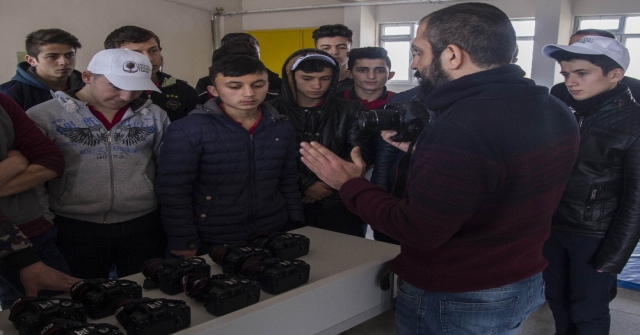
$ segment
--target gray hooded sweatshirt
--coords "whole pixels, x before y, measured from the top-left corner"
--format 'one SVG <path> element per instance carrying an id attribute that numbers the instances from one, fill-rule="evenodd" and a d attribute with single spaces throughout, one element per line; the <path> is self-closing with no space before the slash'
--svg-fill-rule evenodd
<path id="1" fill-rule="evenodd" d="M 163 135 L 170 122 L 165 112 L 149 100 L 137 100 L 131 103 L 122 120 L 113 126 L 110 131 L 94 116 L 85 103 L 63 92 L 55 92 L 54 99 L 32 107 L 26 112 L 36 124 L 62 151 L 66 164 L 66 170 L 61 178 L 54 179 L 49 182 L 49 200 L 52 211 L 58 215 L 78 220 L 100 223 L 116 223 L 130 220 L 149 213 L 158 207 L 154 191 L 156 164 Z"/>

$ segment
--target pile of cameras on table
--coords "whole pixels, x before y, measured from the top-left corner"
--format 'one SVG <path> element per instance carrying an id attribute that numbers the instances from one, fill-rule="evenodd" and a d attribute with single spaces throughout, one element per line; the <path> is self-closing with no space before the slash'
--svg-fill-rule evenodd
<path id="1" fill-rule="evenodd" d="M 287 233 L 260 234 L 249 239 L 245 245 L 216 245 L 209 254 L 213 261 L 222 267 L 223 274 L 211 275 L 211 268 L 202 257 L 196 257 L 185 260 L 177 258 L 167 259 L 152 259 L 144 263 L 141 270 L 146 279 L 143 284 L 144 289 L 159 289 L 168 296 L 183 293 L 203 304 L 208 312 L 216 316 L 227 314 L 258 302 L 260 298 L 260 290 L 273 295 L 295 288 L 307 282 L 309 278 L 310 266 L 297 258 L 306 255 L 309 250 L 310 240 L 303 235 Z M 124 333 L 118 327 L 105 323 L 87 323 L 87 317 L 95 320 L 113 315 L 129 335 L 159 335 L 170 334 L 189 327 L 191 322 L 191 310 L 185 301 L 162 298 L 142 298 L 142 287 L 133 281 L 121 279 L 93 279 L 81 281 L 72 286 L 70 293 L 72 299 L 56 299 L 25 297 L 18 300 L 12 305 L 9 318 L 21 335 L 115 335 Z"/>

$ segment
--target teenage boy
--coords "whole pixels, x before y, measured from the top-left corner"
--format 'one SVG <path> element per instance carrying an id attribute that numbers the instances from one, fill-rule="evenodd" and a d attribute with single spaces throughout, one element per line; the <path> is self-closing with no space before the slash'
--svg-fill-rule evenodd
<path id="1" fill-rule="evenodd" d="M 55 295 L 62 291 L 68 291 L 75 278 L 68 276 L 69 270 L 68 265 L 56 246 L 55 241 L 57 228 L 42 215 L 35 187 L 62 174 L 64 170 L 64 159 L 60 151 L 34 124 L 14 100 L 0 93 L 0 212 L 12 219 L 0 224 L 0 305 L 1 309 L 8 309 L 13 302 L 25 294 L 35 296 L 43 284 L 59 292 L 42 292 L 46 295 Z M 40 273 L 51 276 L 51 283 L 37 282 L 45 278 Z"/>
<path id="2" fill-rule="evenodd" d="M 338 84 L 338 92 L 340 92 L 353 88 L 353 80 L 347 76 L 347 72 L 348 52 L 351 51 L 353 31 L 341 24 L 334 24 L 330 25 L 324 25 L 320 27 L 312 32 L 312 38 L 314 39 L 315 47 L 326 52 L 336 59 L 340 67 L 340 74 Z"/>
<path id="3" fill-rule="evenodd" d="M 605 30 L 595 29 L 585 29 L 576 31 L 570 38 L 569 45 L 574 43 L 586 36 L 600 36 L 615 39 L 615 36 L 611 33 Z M 635 100 L 640 99 L 640 80 L 626 76 L 619 82 L 628 86 L 631 93 Z M 564 101 L 571 96 L 565 83 L 558 83 L 551 88 L 550 93 L 561 100 Z"/>
<path id="4" fill-rule="evenodd" d="M 171 121 L 176 120 L 185 116 L 194 109 L 197 103 L 197 94 L 194 88 L 189 85 L 186 81 L 180 80 L 168 74 L 162 72 L 163 58 L 161 53 L 162 49 L 159 37 L 154 33 L 146 29 L 135 26 L 124 26 L 115 30 L 108 35 L 104 42 L 105 49 L 125 48 L 131 50 L 141 53 L 147 57 L 152 65 L 152 75 L 151 79 L 155 85 L 159 88 L 159 91 L 153 90 L 146 90 L 143 97 L 149 96 L 153 103 L 165 110 Z"/>
<path id="5" fill-rule="evenodd" d="M 386 83 L 388 80 L 392 79 L 395 73 L 391 71 L 391 62 L 384 48 L 376 47 L 354 48 L 348 53 L 347 74 L 353 81 L 353 88 L 345 91 L 343 94 L 344 99 L 360 101 L 364 108 L 367 110 L 383 108 L 387 101 L 394 93 L 387 90 Z"/>
<path id="6" fill-rule="evenodd" d="M 220 48 L 216 49 L 212 58 L 212 64 L 216 57 L 216 52 L 224 47 L 228 44 L 245 43 L 252 45 L 255 50 L 256 58 L 260 59 L 260 47 L 259 43 L 255 37 L 247 33 L 228 33 L 221 39 Z M 282 79 L 275 73 L 268 69 L 267 68 L 269 87 L 268 94 L 264 101 L 272 100 L 279 94 L 282 83 Z M 199 79 L 195 88 L 198 95 L 198 99 L 199 103 L 204 104 L 210 97 L 207 88 L 211 83 L 208 75 Z M 233 49 L 228 49 L 226 50 L 222 50 L 222 53 L 227 53 Z M 246 49 L 240 53 L 246 54 Z"/>
<path id="7" fill-rule="evenodd" d="M 87 86 L 76 92 L 56 92 L 54 99 L 31 108 L 26 112 L 62 152 L 66 162 L 66 170 L 60 178 L 49 181 L 49 201 L 51 210 L 57 215 L 54 221 L 59 230 L 57 244 L 68 263 L 72 274 L 81 278 L 106 278 L 115 263 L 117 276 L 126 276 L 140 271 L 141 264 L 148 259 L 165 255 L 165 237 L 161 226 L 153 184 L 156 164 L 163 133 L 169 122 L 166 113 L 147 99 L 138 99 L 144 90 L 160 91 L 151 80 L 152 66 L 148 59 L 138 52 L 122 49 L 111 49 L 97 52 L 81 76 Z"/>
<path id="8" fill-rule="evenodd" d="M 640 132 L 640 105 L 634 102 L 627 85 L 620 84 L 629 65 L 630 57 L 627 48 L 615 39 L 598 36 L 586 36 L 571 45 L 546 45 L 542 53 L 560 63 L 566 86 L 571 96 L 564 100 L 572 109 L 580 127 L 580 152 L 565 191 L 553 219 L 552 232 L 544 247 L 544 255 L 549 263 L 544 272 L 547 299 L 554 316 L 556 334 L 608 334 L 610 326 L 609 303 L 611 299 L 610 292 L 612 285 L 616 285 L 615 274 L 620 273 L 631 255 L 640 237 Z"/>
<path id="9" fill-rule="evenodd" d="M 266 67 L 256 58 L 246 55 L 232 55 L 216 59 L 210 70 L 211 84 L 208 88 L 211 94 L 215 97 L 191 112 L 189 116 L 170 125 L 165 136 L 156 182 L 156 190 L 162 209 L 162 221 L 168 237 L 169 250 L 176 255 L 188 258 L 209 252 L 214 245 L 219 243 L 234 244 L 241 243 L 254 234 L 285 231 L 288 222 L 300 222 L 304 220 L 298 187 L 297 161 L 297 143 L 292 125 L 269 105 L 263 103 L 268 90 L 268 76 Z"/>
<path id="10" fill-rule="evenodd" d="M 84 86 L 80 72 L 75 70 L 76 56 L 77 49 L 81 48 L 81 44 L 75 36 L 61 29 L 42 29 L 31 33 L 27 37 L 25 43 L 26 52 L 25 61 L 18 64 L 15 75 L 10 81 L 0 85 L 0 92 L 8 96 L 18 103 L 23 110 L 27 110 L 33 106 L 52 99 L 52 92 L 77 89 Z"/>
<path id="11" fill-rule="evenodd" d="M 360 103 L 336 97 L 336 84 L 339 78 L 340 64 L 327 53 L 314 49 L 304 49 L 295 52 L 284 62 L 281 76 L 288 79 L 284 81 L 280 96 L 271 103 L 281 115 L 286 115 L 295 127 L 298 141 L 316 141 L 322 143 L 332 151 L 345 159 L 349 158 L 351 149 L 359 145 L 367 155 L 372 151 L 365 147 L 369 136 L 358 127 L 357 120 L 362 108 Z M 357 216 L 347 210 L 336 190 L 319 180 L 316 175 L 302 164 L 299 164 L 300 186 L 307 225 L 352 235 L 364 237 L 366 226 Z"/>

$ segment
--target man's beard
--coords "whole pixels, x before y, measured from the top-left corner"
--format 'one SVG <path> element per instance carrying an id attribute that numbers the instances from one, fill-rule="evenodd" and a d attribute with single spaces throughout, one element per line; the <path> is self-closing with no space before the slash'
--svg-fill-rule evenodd
<path id="1" fill-rule="evenodd" d="M 421 79 L 420 81 L 420 85 L 424 94 L 427 95 L 434 89 L 451 81 L 453 79 L 444 70 L 441 63 L 440 57 L 434 57 L 434 58 L 430 65 L 421 69 L 420 74 Z"/>

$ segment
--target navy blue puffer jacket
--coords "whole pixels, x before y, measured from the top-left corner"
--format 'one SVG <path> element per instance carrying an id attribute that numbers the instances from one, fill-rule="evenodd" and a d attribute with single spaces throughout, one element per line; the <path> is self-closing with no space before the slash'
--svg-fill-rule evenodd
<path id="1" fill-rule="evenodd" d="M 226 115 L 219 107 L 217 99 L 211 99 L 205 105 L 200 105 L 186 117 L 178 120 L 170 125 L 163 139 L 156 181 L 156 193 L 161 206 L 162 220 L 168 239 L 169 250 L 192 250 L 200 247 L 201 242 L 214 243 L 238 243 L 257 233 L 280 231 L 288 221 L 304 221 L 298 183 L 297 162 L 297 144 L 293 126 L 270 106 L 261 103 L 262 117 L 253 135 Z"/>

